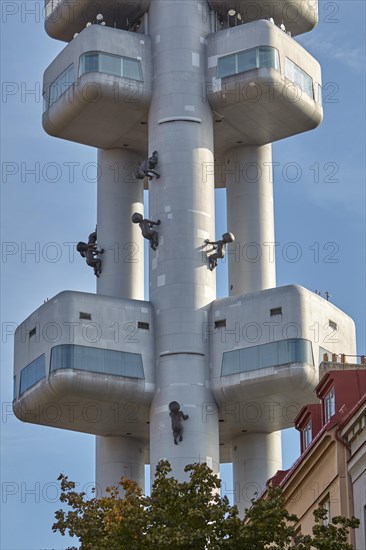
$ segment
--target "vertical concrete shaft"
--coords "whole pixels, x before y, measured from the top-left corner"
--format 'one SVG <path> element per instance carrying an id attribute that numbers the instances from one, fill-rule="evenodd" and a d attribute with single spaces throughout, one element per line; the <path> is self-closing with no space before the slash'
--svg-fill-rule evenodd
<path id="1" fill-rule="evenodd" d="M 170 461 L 175 478 L 184 479 L 184 465 L 198 461 L 207 462 L 216 472 L 219 468 L 218 411 L 211 391 L 208 343 L 202 340 L 202 324 L 207 321 L 207 306 L 215 297 L 215 274 L 209 270 L 204 239 L 215 237 L 214 214 L 214 178 L 206 178 L 205 163 L 213 164 L 213 129 L 211 109 L 204 95 L 206 37 L 210 32 L 210 21 L 204 4 L 190 0 L 155 0 L 150 4 L 149 25 L 153 48 L 154 71 L 153 98 L 149 114 L 149 151 L 157 150 L 159 154 L 159 170 L 161 178 L 150 183 L 150 219 L 161 219 L 161 224 L 157 229 L 159 236 L 159 246 L 156 252 L 150 250 L 150 299 L 154 305 L 156 316 L 156 364 L 157 390 L 151 409 L 150 433 L 151 471 L 153 477 L 157 461 L 164 457 Z M 183 442 L 174 446 L 168 403 L 177 400 L 189 418 L 184 424 Z"/>
<path id="2" fill-rule="evenodd" d="M 98 246 L 105 250 L 102 259 L 102 273 L 97 282 L 97 293 L 118 298 L 144 299 L 144 244 L 139 226 L 131 222 L 131 215 L 135 212 L 143 213 L 143 183 L 133 177 L 133 172 L 141 158 L 132 152 L 117 149 L 105 151 L 98 150 L 99 181 L 98 186 Z M 106 437 L 96 436 L 96 482 L 99 490 L 104 491 L 107 486 L 117 485 L 122 476 L 130 477 L 144 487 L 144 452 L 140 442 L 131 438 L 123 437 Z"/>
<path id="3" fill-rule="evenodd" d="M 142 158 L 132 152 L 119 149 L 105 151 L 98 150 L 98 166 L 99 172 L 98 195 L 98 246 L 106 251 L 102 257 L 102 274 L 97 282 L 97 293 L 121 298 L 144 299 L 144 245 L 140 228 L 131 222 L 131 215 L 135 212 L 143 213 L 143 182 L 134 178 L 133 173 L 137 166 L 137 161 Z"/>
<path id="4" fill-rule="evenodd" d="M 277 470 L 281 469 L 282 465 L 281 432 L 273 432 L 271 433 L 250 433 L 244 434 L 233 441 L 233 481 L 235 496 L 235 503 L 238 507 L 241 516 L 243 516 L 245 508 L 249 508 L 251 504 L 251 499 L 256 498 L 262 493 L 265 488 L 266 481 L 275 474 Z"/>
<path id="5" fill-rule="evenodd" d="M 225 167 L 227 174 L 227 210 L 228 230 L 234 233 L 237 241 L 228 247 L 229 289 L 230 295 L 237 295 L 264 290 L 276 286 L 273 192 L 272 145 L 267 145 L 262 147 L 250 146 L 232 150 L 225 158 Z M 282 465 L 281 437 L 280 432 L 268 433 L 254 433 L 242 435 L 234 441 L 233 464 L 233 479 L 236 503 L 242 516 L 245 509 L 251 505 L 251 499 L 262 492 L 265 487 L 265 483 Z"/>
<path id="6" fill-rule="evenodd" d="M 135 481 L 144 489 L 144 452 L 143 445 L 138 441 L 131 438 L 114 436 L 108 437 L 96 436 L 96 485 L 99 493 L 104 493 L 107 487 L 117 485 L 122 476 Z"/>
<path id="7" fill-rule="evenodd" d="M 272 145 L 267 145 L 262 147 L 250 146 L 234 149 L 226 155 L 225 163 L 227 191 L 227 218 L 228 230 L 235 234 L 236 242 L 228 246 L 229 290 L 230 295 L 238 295 L 276 287 L 275 259 L 273 195 L 272 160 Z"/>

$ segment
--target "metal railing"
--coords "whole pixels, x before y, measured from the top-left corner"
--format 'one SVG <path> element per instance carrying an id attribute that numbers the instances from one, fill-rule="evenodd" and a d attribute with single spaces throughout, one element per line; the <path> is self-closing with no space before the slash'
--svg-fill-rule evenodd
<path id="1" fill-rule="evenodd" d="M 331 354 L 325 353 L 323 356 L 323 362 L 327 363 L 348 364 L 353 364 L 351 365 L 357 364 L 366 366 L 366 355 L 359 355 L 337 354 Z"/>

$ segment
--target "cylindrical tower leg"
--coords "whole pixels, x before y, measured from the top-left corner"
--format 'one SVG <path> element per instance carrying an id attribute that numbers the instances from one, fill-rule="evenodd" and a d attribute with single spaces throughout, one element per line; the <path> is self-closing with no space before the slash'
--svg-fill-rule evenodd
<path id="1" fill-rule="evenodd" d="M 229 295 L 237 295 L 260 291 L 276 286 L 273 195 L 272 158 L 272 145 L 261 146 L 263 147 L 249 146 L 232 150 L 226 155 L 227 183 L 227 208 L 228 230 L 235 234 L 236 241 L 228 248 L 229 286 Z M 280 431 L 269 434 L 263 433 L 252 433 L 243 435 L 233 441 L 233 478 L 236 501 L 242 516 L 245 508 L 251 506 L 251 499 L 260 494 L 264 490 L 266 480 L 282 467 Z"/>
<path id="2" fill-rule="evenodd" d="M 228 230 L 235 235 L 236 241 L 228 246 L 229 295 L 238 295 L 276 287 L 275 261 L 274 254 L 275 245 L 274 238 L 273 187 L 272 170 L 272 145 L 267 145 L 262 147 L 250 146 L 234 149 L 226 155 L 225 164 L 227 175 L 226 181 L 227 189 L 227 218 Z"/>
<path id="3" fill-rule="evenodd" d="M 271 433 L 250 433 L 244 434 L 237 438 L 233 442 L 233 481 L 235 497 L 235 503 L 238 507 L 241 516 L 243 516 L 245 508 L 251 507 L 251 500 L 259 497 L 265 488 L 266 481 L 275 474 L 277 470 L 281 469 L 282 465 L 281 432 L 273 432 Z"/>
<path id="4" fill-rule="evenodd" d="M 136 481 L 143 489 L 144 485 L 144 451 L 143 446 L 139 441 L 125 437 L 112 436 L 110 437 L 96 437 L 96 485 L 99 493 L 104 493 L 107 487 L 116 486 L 122 477 Z"/>
<path id="5" fill-rule="evenodd" d="M 98 159 L 100 178 L 98 185 L 98 222 L 97 226 L 98 246 L 105 251 L 102 257 L 102 272 L 97 281 L 97 293 L 119 298 L 144 300 L 144 244 L 140 228 L 131 222 L 131 217 L 134 212 L 143 213 L 143 183 L 133 177 L 134 169 L 141 158 L 132 152 L 116 149 L 107 151 L 99 150 Z M 103 493 L 107 486 L 117 485 L 122 476 L 135 480 L 144 487 L 144 452 L 140 442 L 128 437 L 106 437 L 96 436 L 96 481 L 98 487 Z"/>
<path id="6" fill-rule="evenodd" d="M 219 472 L 218 413 L 211 389 L 208 344 L 202 336 L 202 328 L 207 320 L 207 306 L 215 297 L 215 273 L 209 270 L 204 239 L 215 239 L 214 214 L 214 178 L 205 178 L 205 164 L 213 166 L 213 126 L 211 109 L 207 101 L 203 101 L 203 75 L 206 56 L 205 38 L 210 32 L 210 19 L 203 16 L 203 5 L 193 0 L 154 0 L 150 6 L 149 17 L 154 59 L 154 94 L 149 114 L 149 151 L 157 150 L 159 155 L 158 169 L 162 178 L 150 183 L 150 219 L 161 219 L 161 224 L 157 229 L 159 236 L 159 248 L 150 252 L 150 298 L 156 312 L 156 392 L 151 409 L 150 439 L 151 472 L 153 478 L 157 462 L 162 458 L 168 459 L 172 466 L 174 476 L 179 479 L 185 479 L 184 466 L 194 462 L 207 462 L 214 471 Z M 183 422 L 183 440 L 175 446 L 168 406 L 171 401 L 178 401 L 184 414 L 189 414 L 189 419 Z"/>
<path id="7" fill-rule="evenodd" d="M 133 173 L 141 157 L 131 152 L 119 149 L 105 151 L 98 150 L 98 164 L 100 175 L 98 186 L 98 246 L 106 251 L 102 256 L 102 273 L 97 283 L 97 293 L 122 298 L 139 299 L 144 300 L 144 244 L 140 229 L 137 225 L 131 222 L 131 217 L 134 212 L 143 213 L 143 182 L 134 178 Z"/>

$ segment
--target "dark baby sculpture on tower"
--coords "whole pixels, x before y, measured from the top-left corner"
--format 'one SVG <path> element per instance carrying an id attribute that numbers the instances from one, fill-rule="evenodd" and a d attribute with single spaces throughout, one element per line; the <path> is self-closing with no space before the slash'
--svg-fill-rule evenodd
<path id="1" fill-rule="evenodd" d="M 157 151 L 154 151 L 151 156 L 147 159 L 145 159 L 142 163 L 138 163 L 138 168 L 134 175 L 136 179 L 143 179 L 147 176 L 149 180 L 152 180 L 154 176 L 158 179 L 160 178 L 160 174 L 154 170 L 158 162 L 158 156 Z"/>
<path id="2" fill-rule="evenodd" d="M 142 215 L 138 213 L 134 213 L 131 218 L 132 222 L 139 225 L 141 229 L 142 234 L 144 238 L 150 241 L 150 245 L 152 250 L 156 250 L 159 244 L 157 231 L 152 229 L 153 226 L 159 226 L 161 222 L 158 219 L 156 222 L 148 219 L 144 219 Z"/>
<path id="3" fill-rule="evenodd" d="M 95 231 L 90 234 L 88 239 L 88 243 L 83 242 L 79 242 L 76 247 L 77 250 L 83 258 L 85 258 L 88 266 L 93 267 L 95 275 L 98 279 L 102 271 L 102 262 L 99 256 L 103 254 L 105 250 L 101 249 L 99 250 L 97 246 L 97 231 Z"/>
<path id="4" fill-rule="evenodd" d="M 226 245 L 235 241 L 235 236 L 231 233 L 226 233 L 222 235 L 222 239 L 217 241 L 212 242 L 207 239 L 203 242 L 207 245 L 213 245 L 214 253 L 209 256 L 209 267 L 212 272 L 217 266 L 217 259 L 224 259 L 226 250 Z"/>
<path id="5" fill-rule="evenodd" d="M 183 441 L 183 427 L 182 420 L 187 420 L 190 416 L 184 414 L 180 409 L 180 405 L 177 401 L 173 401 L 169 403 L 169 408 L 170 412 L 169 415 L 171 418 L 171 422 L 173 434 L 174 441 L 175 445 L 178 445 L 178 438 L 180 443 Z"/>

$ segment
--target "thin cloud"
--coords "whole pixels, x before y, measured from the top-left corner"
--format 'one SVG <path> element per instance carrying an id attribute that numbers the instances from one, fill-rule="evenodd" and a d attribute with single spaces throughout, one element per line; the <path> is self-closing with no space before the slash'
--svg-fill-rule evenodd
<path id="1" fill-rule="evenodd" d="M 321 55 L 325 55 L 336 60 L 345 65 L 352 70 L 359 72 L 361 68 L 365 66 L 365 54 L 364 49 L 348 47 L 344 41 L 342 44 L 342 48 L 330 41 L 312 37 L 306 37 L 304 44 L 306 43 L 306 47 L 312 50 L 316 54 Z"/>

